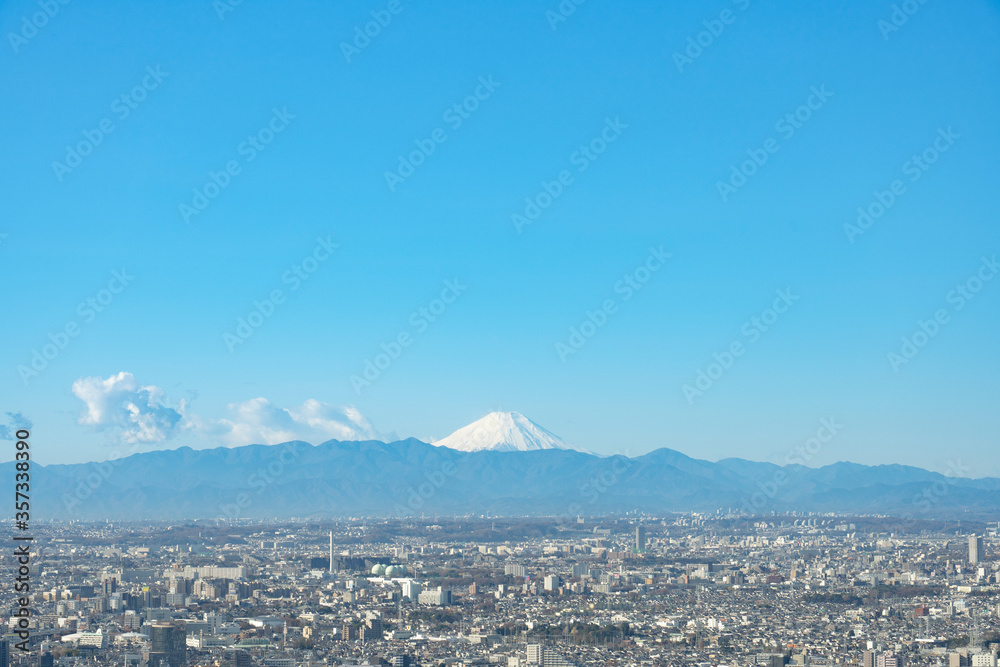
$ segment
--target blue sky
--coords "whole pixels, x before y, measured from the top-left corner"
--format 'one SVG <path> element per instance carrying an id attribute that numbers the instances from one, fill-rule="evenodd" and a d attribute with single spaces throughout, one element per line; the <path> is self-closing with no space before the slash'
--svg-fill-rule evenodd
<path id="1" fill-rule="evenodd" d="M 0 254 L 5 324 L 0 330 L 6 426 L 29 419 L 39 462 L 89 461 L 152 448 L 230 445 L 296 436 L 315 441 L 341 432 L 437 439 L 495 409 L 518 410 L 584 450 L 638 454 L 664 446 L 710 460 L 731 456 L 781 462 L 831 418 L 844 426 L 806 461 L 902 462 L 944 471 L 956 459 L 979 474 L 998 474 L 1000 280 L 988 281 L 1000 243 L 996 191 L 1000 49 L 1000 3 L 976 1 L 913 3 L 904 23 L 891 2 L 831 1 L 812 6 L 754 0 L 619 5 L 588 0 L 558 22 L 559 2 L 242 3 L 224 12 L 209 2 L 64 4 L 35 31 L 27 27 L 40 4 L 17 0 L 0 4 L 3 188 Z M 277 291 L 280 303 L 243 338 L 237 324 Z M 849 230 L 861 207 L 877 212 L 898 179 L 894 200 L 866 230 Z M 69 326 L 78 332 L 48 360 L 31 359 Z M 343 47 L 377 17 L 385 23 L 354 51 Z M 75 167 L 66 150 L 101 138 Z M 409 342 L 395 358 L 376 356 L 401 336 Z M 547 205 L 528 225 L 513 216 L 534 214 L 525 198 Z M 398 164 L 424 145 L 411 175 Z M 904 336 L 921 344 L 902 364 Z M 601 327 L 583 325 L 609 302 Z M 195 215 L 196 190 L 213 195 Z M 910 162 L 927 151 L 934 164 Z M 742 349 L 729 365 L 723 351 Z"/>

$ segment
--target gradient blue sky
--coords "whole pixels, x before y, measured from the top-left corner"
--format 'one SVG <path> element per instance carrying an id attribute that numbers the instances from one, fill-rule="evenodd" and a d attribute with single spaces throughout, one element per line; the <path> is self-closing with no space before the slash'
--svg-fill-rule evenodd
<path id="1" fill-rule="evenodd" d="M 401 3 L 402 11 L 348 64 L 339 47 L 386 2 L 243 2 L 221 20 L 210 1 L 70 3 L 15 51 L 9 37 L 39 5 L 18 0 L 0 4 L 2 199 L 2 408 L 31 420 L 37 460 L 47 463 L 103 459 L 134 429 L 113 419 L 121 404 L 87 425 L 74 381 L 131 373 L 136 385 L 155 387 L 150 412 L 169 426 L 132 449 L 235 444 L 312 399 L 323 416 L 352 405 L 382 434 L 437 439 L 494 409 L 518 410 L 583 449 L 636 454 L 664 446 L 710 460 L 730 456 L 781 462 L 832 416 L 844 428 L 807 462 L 909 463 L 943 471 L 956 459 L 979 475 L 999 474 L 1000 280 L 990 282 L 960 311 L 947 296 L 1000 249 L 996 179 L 1000 140 L 1000 2 L 930 0 L 885 40 L 878 21 L 891 19 L 894 3 L 842 0 L 805 4 L 755 0 L 628 4 L 588 1 L 553 30 L 545 16 L 553 2 Z M 360 396 L 349 381 L 397 333 L 414 332 L 409 315 L 438 296 L 447 278 L 468 287 Z M 897 177 L 907 190 L 867 233 L 849 243 L 843 226 Z M 222 337 L 274 288 L 288 298 L 250 339 L 230 353 Z M 518 234 L 510 217 L 564 168 L 575 180 L 533 224 Z M 177 207 L 235 158 L 243 170 L 202 213 L 185 223 Z M 951 319 L 911 362 L 894 371 L 886 357 L 941 307 Z M 410 178 L 390 192 L 383 174 L 440 126 L 448 137 Z M 579 352 L 562 361 L 554 347 L 608 298 L 619 308 Z M 716 183 L 772 136 L 781 148 L 726 202 Z M 26 386 L 17 370 L 70 320 L 81 323 L 81 332 Z M 681 389 L 735 340 L 747 350 L 703 395 L 689 403 Z M 281 276 L 328 234 L 340 247 L 299 290 L 291 291 Z M 106 117 L 116 128 L 61 182 L 51 166 Z M 236 146 L 267 124 L 275 107 L 296 116 L 253 162 L 243 162 Z M 902 173 L 903 165 L 949 127 L 961 137 L 915 183 Z M 628 126 L 587 171 L 577 172 L 570 155 L 599 134 L 608 117 Z M 754 343 L 740 329 L 787 287 L 800 299 Z M 76 305 L 97 294 L 122 267 L 136 277 L 93 322 L 83 322 Z M 681 73 L 673 56 L 726 8 L 735 19 Z M 652 245 L 673 255 L 628 302 L 615 283 L 644 262 Z M 456 131 L 441 116 L 490 76 L 501 85 Z M 122 121 L 111 105 L 158 65 L 168 76 Z M 790 139 L 774 123 L 806 102 L 814 85 L 834 93 Z"/>

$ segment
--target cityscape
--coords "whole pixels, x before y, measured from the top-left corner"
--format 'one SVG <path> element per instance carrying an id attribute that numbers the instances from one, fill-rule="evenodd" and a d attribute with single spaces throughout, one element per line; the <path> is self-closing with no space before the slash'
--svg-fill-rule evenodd
<path id="1" fill-rule="evenodd" d="M 0 466 L 0 667 L 1000 667 L 1000 196 L 1000 0 L 471 0 L 78 0 L 0 1 Z"/>
<path id="2" fill-rule="evenodd" d="M 937 521 L 906 522 L 885 517 L 671 515 L 658 517 L 638 514 L 561 523 L 541 518 L 357 519 L 323 523 L 190 522 L 167 524 L 55 523 L 38 526 L 35 537 L 46 544 L 34 553 L 30 660 L 11 652 L 10 665 L 308 666 L 313 665 L 580 667 L 591 665 L 678 666 L 683 665 L 856 665 L 860 667 L 996 667 L 1000 638 L 1000 562 L 996 558 L 998 526 Z M 8 631 L 6 643 L 22 641 Z M 4 608 L 16 604 L 5 593 Z"/>

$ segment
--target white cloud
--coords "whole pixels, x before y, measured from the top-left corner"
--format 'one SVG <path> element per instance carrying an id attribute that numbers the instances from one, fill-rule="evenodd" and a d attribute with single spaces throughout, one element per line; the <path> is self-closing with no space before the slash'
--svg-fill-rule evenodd
<path id="1" fill-rule="evenodd" d="M 80 378 L 73 383 L 72 391 L 86 406 L 78 421 L 101 431 L 107 431 L 116 439 L 129 444 L 161 443 L 170 438 L 185 426 L 184 422 L 185 402 L 181 401 L 177 409 L 166 405 L 164 391 L 157 386 L 141 386 L 131 373 L 121 372 L 104 379 L 97 377 Z"/>
<path id="2" fill-rule="evenodd" d="M 275 444 L 292 440 L 301 440 L 315 444 L 332 439 L 348 441 L 382 439 L 380 435 L 355 407 L 339 407 L 313 399 L 306 400 L 301 406 L 286 409 L 275 405 L 263 397 L 228 405 L 232 418 L 219 420 L 209 430 L 232 446 L 251 444 Z"/>
<path id="3" fill-rule="evenodd" d="M 16 431 L 22 429 L 32 429 L 32 421 L 19 412 L 6 412 L 8 424 L 0 422 L 0 440 L 8 440 L 13 441 L 16 435 Z"/>
<path id="4" fill-rule="evenodd" d="M 182 431 L 196 438 L 213 439 L 229 446 L 253 444 L 276 444 L 293 440 L 300 440 L 316 444 L 333 439 L 345 441 L 382 440 L 383 436 L 353 406 L 339 407 L 313 399 L 306 400 L 301 406 L 287 408 L 279 407 L 262 397 L 228 405 L 229 418 L 209 419 L 188 412 L 186 402 L 181 400 L 176 409 L 167 404 L 164 390 L 152 385 L 142 386 L 130 372 L 121 372 L 104 379 L 97 377 L 80 378 L 72 384 L 73 394 L 86 404 L 78 423 L 109 433 L 113 439 L 125 444 L 154 444 L 166 441 Z"/>

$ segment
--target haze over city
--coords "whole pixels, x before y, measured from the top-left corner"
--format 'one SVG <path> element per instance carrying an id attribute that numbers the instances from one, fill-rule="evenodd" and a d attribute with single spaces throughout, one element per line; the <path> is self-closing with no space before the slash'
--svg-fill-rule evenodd
<path id="1" fill-rule="evenodd" d="M 543 0 L 316 2 L 11 0 L 0 4 L 1 303 L 0 484 L 10 505 L 0 514 L 0 667 L 997 667 L 1000 662 L 1000 224 L 996 181 L 1000 143 L 1000 4 L 995 0 L 700 0 L 680 3 Z"/>

